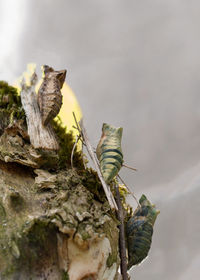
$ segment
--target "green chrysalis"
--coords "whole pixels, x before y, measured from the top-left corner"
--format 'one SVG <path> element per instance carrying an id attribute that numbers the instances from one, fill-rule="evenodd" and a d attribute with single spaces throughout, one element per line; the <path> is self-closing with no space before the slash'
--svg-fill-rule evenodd
<path id="1" fill-rule="evenodd" d="M 121 146 L 121 141 L 123 128 L 116 128 L 108 124 L 104 123 L 102 129 L 102 135 L 97 147 L 96 151 L 97 157 L 100 163 L 100 168 L 103 176 L 106 183 L 109 183 L 118 173 L 123 163 L 123 156 Z"/>
<path id="2" fill-rule="evenodd" d="M 153 206 L 143 193 L 139 201 L 140 206 L 138 206 L 133 215 L 127 223 L 126 228 L 126 232 L 128 248 L 128 270 L 134 265 L 139 264 L 147 256 L 151 246 L 153 231 L 153 227 L 158 214 L 161 212 L 155 208 L 155 204 Z"/>

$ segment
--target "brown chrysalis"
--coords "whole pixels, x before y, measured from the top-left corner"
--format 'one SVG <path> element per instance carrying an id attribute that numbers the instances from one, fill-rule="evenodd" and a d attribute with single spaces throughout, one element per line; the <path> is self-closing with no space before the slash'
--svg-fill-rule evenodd
<path id="1" fill-rule="evenodd" d="M 66 75 L 67 70 L 56 71 L 51 67 L 50 67 L 46 65 L 43 66 L 45 75 L 41 85 L 38 92 L 38 102 L 42 118 L 42 122 L 45 127 L 59 112 L 62 104 L 62 98 L 61 89 L 64 83 Z"/>

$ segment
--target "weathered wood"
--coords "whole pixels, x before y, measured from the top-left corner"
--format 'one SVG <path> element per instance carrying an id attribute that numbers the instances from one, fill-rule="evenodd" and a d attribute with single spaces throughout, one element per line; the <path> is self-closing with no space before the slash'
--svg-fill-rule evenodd
<path id="1" fill-rule="evenodd" d="M 37 82 L 37 76 L 35 72 L 34 72 L 30 80 L 30 85 L 27 85 L 24 79 L 22 79 L 21 84 L 21 93 L 20 91 L 22 104 L 26 114 L 26 118 L 28 129 L 28 134 L 30 138 L 30 141 L 34 148 L 36 149 L 40 148 L 50 150 L 57 150 L 59 149 L 59 145 L 54 132 L 50 124 L 46 125 L 48 126 L 43 126 L 42 121 L 40 110 L 38 105 L 37 98 L 35 90 L 35 86 Z"/>
<path id="2" fill-rule="evenodd" d="M 99 198 L 103 191 L 95 171 L 82 169 L 77 170 L 78 163 L 74 160 L 73 168 L 61 169 L 59 163 L 57 166 L 58 154 L 55 150 L 55 142 L 52 150 L 51 142 L 53 138 L 47 127 L 43 126 L 36 95 L 35 88 L 37 77 L 34 71 L 29 83 L 22 80 L 21 98 L 22 104 L 18 95 L 19 103 L 14 102 L 13 111 L 9 112 L 10 104 L 6 108 L 8 121 L 2 124 L 0 136 L 0 271 L 0 280 L 28 279 L 41 280 L 121 280 L 118 270 L 120 262 L 118 244 L 119 236 L 118 221 L 111 210 L 105 197 Z M 112 209 L 118 209 L 109 186 L 105 186 L 107 190 L 107 197 Z M 90 144 L 89 146 L 90 153 L 95 161 L 99 173 L 98 161 Z M 85 142 L 89 143 L 87 135 L 83 129 Z M 71 151 L 71 146 L 67 147 L 67 141 L 64 146 Z M 64 136 L 58 133 L 61 142 Z M 25 110 L 27 122 L 26 126 L 24 110 Z M 4 108 L 0 110 L 4 116 Z"/>
<path id="3" fill-rule="evenodd" d="M 22 120 L 15 117 L 12 122 L 8 122 L 9 126 L 2 126 L 2 132 L 0 136 L 0 280 L 22 280 L 26 279 L 41 280 L 87 280 L 115 280 L 119 279 L 117 275 L 119 264 L 118 242 L 119 234 L 117 226 L 118 223 L 106 201 L 97 200 L 93 190 L 99 181 L 95 173 L 79 169 L 80 174 L 75 171 L 78 163 L 74 162 L 74 168 L 66 170 L 57 167 L 57 152 L 40 149 L 34 149 L 30 142 L 26 127 Z M 21 101 L 17 108 L 21 109 Z M 26 118 L 23 112 L 23 120 Z"/>
<path id="4" fill-rule="evenodd" d="M 12 280 L 16 279 L 21 280 L 27 279 L 40 280 L 61 280 L 65 279 L 76 280 L 83 280 L 87 279 L 96 280 L 116 280 L 119 263 L 118 248 L 118 235 L 117 222 L 110 214 L 107 203 L 101 203 L 95 200 L 93 195 L 81 183 L 82 179 L 78 175 L 75 170 L 62 171 L 51 173 L 42 169 L 36 169 L 34 177 L 32 170 L 26 169 L 22 166 L 0 162 L 0 257 L 0 280 Z"/>

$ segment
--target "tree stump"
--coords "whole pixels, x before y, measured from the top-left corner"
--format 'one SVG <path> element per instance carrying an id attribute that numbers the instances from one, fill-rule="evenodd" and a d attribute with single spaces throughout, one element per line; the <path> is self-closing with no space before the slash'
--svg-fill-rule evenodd
<path id="1" fill-rule="evenodd" d="M 36 101 L 32 85 L 29 89 L 24 83 L 22 90 L 22 105 L 16 90 L 4 82 L 0 82 L 0 113 L 1 117 L 0 126 L 0 262 L 0 280 L 44 279 L 53 280 L 65 279 L 76 280 L 118 280 L 119 255 L 118 250 L 118 222 L 114 213 L 110 208 L 97 175 L 93 170 L 84 168 L 81 154 L 75 150 L 74 157 L 74 169 L 70 164 L 70 155 L 73 145 L 73 136 L 57 123 L 45 129 L 45 138 L 43 128 L 40 122 L 37 109 L 32 110 L 37 114 L 35 121 L 30 121 L 32 113 L 28 115 L 26 106 L 37 108 L 37 103 L 24 101 L 24 93 L 29 90 Z M 52 143 L 47 145 L 47 137 Z M 30 132 L 30 123 L 32 127 L 34 132 Z"/>

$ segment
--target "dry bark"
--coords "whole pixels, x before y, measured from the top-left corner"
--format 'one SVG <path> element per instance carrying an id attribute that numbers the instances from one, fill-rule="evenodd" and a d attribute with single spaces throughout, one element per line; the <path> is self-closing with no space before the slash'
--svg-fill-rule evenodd
<path id="1" fill-rule="evenodd" d="M 54 132 L 50 124 L 49 123 L 46 127 L 42 123 L 42 118 L 40 112 L 39 106 L 37 101 L 37 97 L 35 91 L 35 86 L 37 82 L 37 76 L 34 72 L 30 80 L 30 85 L 28 86 L 25 82 L 25 80 L 22 80 L 21 85 L 22 89 L 21 90 L 21 98 L 22 104 L 26 114 L 26 118 L 28 130 L 28 134 L 30 138 L 30 141 L 34 148 L 37 149 L 39 148 L 51 150 L 57 150 L 59 149 L 59 145 Z"/>
<path id="2" fill-rule="evenodd" d="M 56 151 L 49 152 L 41 143 L 37 147 L 31 136 L 31 122 L 27 120 L 28 130 L 26 128 L 26 123 L 21 120 L 13 118 L 11 122 L 8 118 L 1 127 L 0 144 L 0 280 L 44 279 L 53 280 L 65 279 L 76 280 L 109 280 L 120 279 L 117 271 L 119 266 L 118 241 L 118 222 L 103 194 L 99 199 L 96 193 L 96 186 L 102 186 L 92 171 L 78 169 L 74 165 L 74 169 L 57 169 L 58 155 Z M 26 109 L 26 118 L 30 118 Z M 28 89 L 24 87 L 24 94 Z M 93 187 L 95 191 L 91 191 Z"/>

